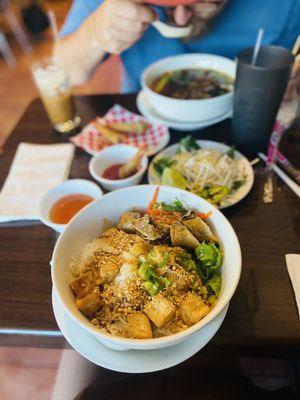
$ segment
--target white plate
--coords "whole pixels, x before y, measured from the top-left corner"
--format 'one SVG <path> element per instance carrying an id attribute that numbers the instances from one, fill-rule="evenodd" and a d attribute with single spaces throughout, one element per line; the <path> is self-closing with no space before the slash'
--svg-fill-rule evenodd
<path id="1" fill-rule="evenodd" d="M 214 336 L 220 327 L 227 313 L 228 306 L 211 322 L 200 330 L 199 332 L 194 334 L 186 341 L 178 345 L 167 348 L 156 350 L 139 350 L 117 351 L 109 349 L 103 345 L 85 330 L 75 323 L 71 317 L 64 310 L 63 306 L 53 288 L 52 293 L 52 301 L 54 313 L 57 323 L 62 333 L 71 346 L 84 357 L 95 364 L 108 369 L 120 372 L 131 373 L 145 373 L 157 371 L 169 368 L 182 362 L 191 357 L 203 348 Z"/>
<path id="2" fill-rule="evenodd" d="M 226 204 L 218 208 L 223 209 L 229 207 L 237 203 L 243 199 L 250 191 L 253 185 L 254 181 L 254 172 L 252 167 L 247 158 L 240 153 L 239 151 L 235 150 L 235 155 L 236 159 L 241 159 L 244 167 L 244 171 L 246 176 L 246 181 L 244 185 L 243 185 L 230 196 L 226 202 Z M 177 143 L 168 147 L 156 155 L 153 159 L 148 169 L 148 183 L 155 185 L 160 185 L 161 181 L 160 177 L 155 170 L 153 164 L 155 162 L 159 159 L 165 157 L 171 157 L 176 153 L 179 143 Z M 206 140 L 196 140 L 200 147 L 214 149 L 219 151 L 225 154 L 231 147 L 219 142 Z"/>
<path id="3" fill-rule="evenodd" d="M 184 122 L 171 121 L 166 119 L 154 110 L 150 106 L 145 93 L 142 89 L 137 96 L 136 104 L 139 111 L 146 119 L 155 124 L 165 125 L 171 128 L 183 131 L 188 131 L 195 130 L 207 127 L 213 125 L 226 119 L 230 117 L 232 113 L 226 113 L 216 118 L 205 120 L 206 121 L 188 123 Z"/>

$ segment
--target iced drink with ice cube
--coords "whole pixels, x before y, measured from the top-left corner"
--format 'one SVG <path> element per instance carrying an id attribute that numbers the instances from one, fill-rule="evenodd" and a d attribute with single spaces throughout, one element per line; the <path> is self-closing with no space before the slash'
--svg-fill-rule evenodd
<path id="1" fill-rule="evenodd" d="M 81 120 L 76 111 L 74 100 L 65 68 L 59 59 L 55 57 L 49 57 L 33 65 L 32 69 L 33 77 L 40 92 L 41 98 L 48 116 L 56 131 L 67 134 L 75 131 L 80 124 Z"/>

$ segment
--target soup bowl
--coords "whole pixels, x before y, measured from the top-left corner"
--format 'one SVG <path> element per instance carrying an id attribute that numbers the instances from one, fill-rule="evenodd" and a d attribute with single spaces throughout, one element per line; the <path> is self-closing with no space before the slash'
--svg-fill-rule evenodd
<path id="1" fill-rule="evenodd" d="M 165 58 L 152 64 L 144 70 L 141 79 L 141 85 L 145 93 L 150 106 L 160 115 L 168 120 L 180 122 L 198 122 L 205 121 L 231 113 L 233 100 L 233 91 L 214 97 L 206 99 L 178 99 L 165 96 L 157 93 L 151 89 L 151 84 L 153 80 L 165 72 L 189 68 L 197 69 L 198 68 L 209 69 L 224 73 L 235 79 L 236 65 L 234 61 L 224 57 L 208 54 L 185 54 Z"/>
<path id="2" fill-rule="evenodd" d="M 122 213 L 134 209 L 140 209 L 145 210 L 153 196 L 156 186 L 152 185 L 140 185 L 118 190 L 105 195 L 85 208 L 74 217 L 60 236 L 55 246 L 52 258 L 51 271 L 53 286 L 65 310 L 78 326 L 90 333 L 103 344 L 110 348 L 117 350 L 127 350 L 131 349 L 144 350 L 158 349 L 178 344 L 186 340 L 216 318 L 227 306 L 234 293 L 239 281 L 241 269 L 241 252 L 239 242 L 233 229 L 223 214 L 203 199 L 191 193 L 175 188 L 161 186 L 158 200 L 170 203 L 176 198 L 192 209 L 206 213 L 211 210 L 212 214 L 209 220 L 210 225 L 219 239 L 224 255 L 222 270 L 222 285 L 221 292 L 216 304 L 206 316 L 196 324 L 181 332 L 164 337 L 149 339 L 134 339 L 117 337 L 102 331 L 91 323 L 77 308 L 75 304 L 75 297 L 69 285 L 70 281 L 74 278 L 70 268 L 70 262 L 79 255 L 82 249 L 87 243 L 100 236 L 102 232 L 104 223 L 107 227 L 107 219 L 112 224 L 117 224 Z"/>

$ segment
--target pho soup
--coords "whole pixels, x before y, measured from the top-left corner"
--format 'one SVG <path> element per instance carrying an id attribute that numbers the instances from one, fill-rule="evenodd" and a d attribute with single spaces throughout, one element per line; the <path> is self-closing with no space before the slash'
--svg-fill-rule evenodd
<path id="1" fill-rule="evenodd" d="M 224 73 L 211 69 L 189 68 L 187 69 L 183 69 L 165 72 L 157 77 L 151 82 L 150 87 L 153 91 L 164 96 L 179 99 L 185 99 L 189 100 L 196 99 L 206 99 L 211 98 L 225 94 L 233 90 L 233 83 L 234 81 L 232 77 Z"/>

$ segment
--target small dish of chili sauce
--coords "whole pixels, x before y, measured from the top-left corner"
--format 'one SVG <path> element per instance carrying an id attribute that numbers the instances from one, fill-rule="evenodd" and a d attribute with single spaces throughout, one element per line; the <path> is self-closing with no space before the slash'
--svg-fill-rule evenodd
<path id="1" fill-rule="evenodd" d="M 120 168 L 125 164 L 114 164 L 109 167 L 105 169 L 102 175 L 103 178 L 111 180 L 120 180 L 119 173 Z"/>

